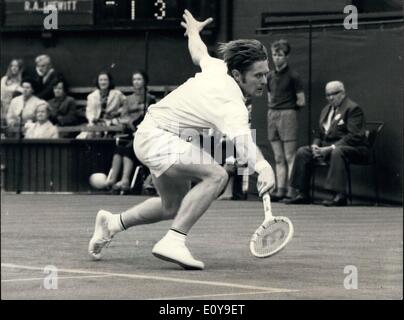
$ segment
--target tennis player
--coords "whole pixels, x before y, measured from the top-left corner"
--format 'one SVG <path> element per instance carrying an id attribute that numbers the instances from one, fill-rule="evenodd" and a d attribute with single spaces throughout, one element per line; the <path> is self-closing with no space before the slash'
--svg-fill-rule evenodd
<path id="1" fill-rule="evenodd" d="M 228 180 L 226 171 L 190 137 L 182 133 L 189 128 L 199 130 L 210 128 L 219 130 L 235 143 L 238 161 L 246 164 L 258 173 L 258 190 L 260 195 L 273 188 L 275 181 L 273 170 L 256 145 L 253 140 L 248 121 L 248 111 L 245 104 L 247 98 L 263 95 L 268 71 L 267 50 L 258 40 L 236 40 L 221 45 L 220 49 L 225 61 L 211 57 L 199 34 L 212 18 L 202 22 L 195 20 L 191 13 L 185 9 L 182 25 L 186 30 L 185 34 L 188 38 L 188 47 L 192 60 L 202 70 L 157 103 L 150 106 L 144 120 L 139 126 L 134 139 L 134 150 L 140 161 L 150 169 L 154 184 L 160 197 L 151 198 L 119 214 L 113 214 L 102 209 L 97 214 L 94 234 L 89 244 L 88 253 L 95 259 L 100 259 L 102 250 L 111 240 L 114 235 L 133 226 L 158 222 L 163 220 L 174 219 L 170 229 L 164 237 L 153 247 L 152 252 L 155 256 L 164 260 L 176 263 L 186 269 L 200 270 L 204 268 L 204 263 L 195 259 L 186 246 L 186 237 L 192 227 L 220 194 L 225 187 Z M 197 182 L 192 189 L 190 181 Z"/>

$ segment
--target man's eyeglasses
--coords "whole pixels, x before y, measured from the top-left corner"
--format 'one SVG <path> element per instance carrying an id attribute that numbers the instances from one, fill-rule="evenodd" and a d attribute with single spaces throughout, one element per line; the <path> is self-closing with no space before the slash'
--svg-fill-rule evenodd
<path id="1" fill-rule="evenodd" d="M 332 96 L 334 96 L 342 92 L 342 90 L 341 90 L 334 92 L 326 93 L 326 97 L 328 98 Z"/>

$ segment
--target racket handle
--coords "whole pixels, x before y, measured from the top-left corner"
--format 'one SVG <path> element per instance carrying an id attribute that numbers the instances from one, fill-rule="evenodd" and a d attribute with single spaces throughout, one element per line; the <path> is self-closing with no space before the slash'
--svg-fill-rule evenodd
<path id="1" fill-rule="evenodd" d="M 265 218 L 267 219 L 272 218 L 271 200 L 270 197 L 269 192 L 265 192 L 262 199 L 263 199 L 263 202 L 265 214 Z"/>

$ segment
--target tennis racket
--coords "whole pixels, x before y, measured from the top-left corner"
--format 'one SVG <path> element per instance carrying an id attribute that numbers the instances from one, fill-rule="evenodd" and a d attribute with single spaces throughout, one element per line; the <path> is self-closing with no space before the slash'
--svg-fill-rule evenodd
<path id="1" fill-rule="evenodd" d="M 250 251 L 255 257 L 264 258 L 271 256 L 283 249 L 292 238 L 294 231 L 293 225 L 289 218 L 281 216 L 274 217 L 272 214 L 271 203 L 270 197 L 267 191 L 263 196 L 263 202 L 265 214 L 265 220 L 253 234 L 250 241 Z"/>

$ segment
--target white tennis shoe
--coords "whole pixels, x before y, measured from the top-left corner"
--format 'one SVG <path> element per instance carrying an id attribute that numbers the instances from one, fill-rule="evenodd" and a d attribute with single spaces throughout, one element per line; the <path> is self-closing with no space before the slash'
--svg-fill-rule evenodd
<path id="1" fill-rule="evenodd" d="M 96 218 L 95 227 L 94 233 L 89 243 L 88 250 L 91 257 L 95 260 L 101 260 L 101 252 L 104 247 L 108 246 L 111 241 L 113 236 L 110 231 L 108 227 L 109 222 L 113 215 L 109 212 L 104 210 L 100 210 L 97 214 Z"/>
<path id="2" fill-rule="evenodd" d="M 165 237 L 156 243 L 152 250 L 152 254 L 158 258 L 167 261 L 175 263 L 179 265 L 186 270 L 200 270 L 204 269 L 204 263 L 193 258 L 190 252 L 184 243 L 180 241 L 171 239 Z"/>

